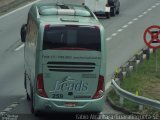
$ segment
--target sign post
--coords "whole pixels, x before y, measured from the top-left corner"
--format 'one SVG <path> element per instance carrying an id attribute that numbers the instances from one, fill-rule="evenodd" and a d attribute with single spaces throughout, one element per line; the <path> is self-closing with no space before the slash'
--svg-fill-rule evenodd
<path id="1" fill-rule="evenodd" d="M 156 59 L 155 57 L 156 69 L 155 67 L 156 71 L 155 69 L 156 73 L 158 70 L 158 59 L 157 54 L 157 50 L 155 50 L 155 55 Z"/>
<path id="2" fill-rule="evenodd" d="M 155 26 L 151 26 L 146 29 L 143 36 L 144 41 L 146 45 L 150 48 L 151 48 L 155 49 L 155 70 L 157 73 L 158 69 L 158 63 L 157 50 L 156 49 L 159 48 L 160 48 L 160 37 L 159 39 L 160 35 L 160 26 L 154 25 Z M 149 38 L 151 39 L 146 39 Z"/>

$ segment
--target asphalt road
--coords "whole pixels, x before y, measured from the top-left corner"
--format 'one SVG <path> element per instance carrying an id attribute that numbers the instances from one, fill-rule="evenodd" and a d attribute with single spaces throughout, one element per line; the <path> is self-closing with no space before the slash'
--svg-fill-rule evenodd
<path id="1" fill-rule="evenodd" d="M 30 108 L 30 104 L 25 98 L 25 92 L 23 84 L 24 72 L 24 55 L 23 48 L 16 50 L 17 47 L 22 44 L 20 41 L 20 33 L 19 35 L 21 25 L 26 22 L 27 18 L 27 14 L 29 7 L 25 7 L 25 8 L 13 13 L 3 17 L 0 17 L 0 110 L 1 114 L 4 110 L 7 113 L 17 114 L 20 115 L 18 120 L 29 120 L 27 119 L 33 120 L 37 119 L 38 120 L 45 120 L 47 116 L 43 116 L 37 118 L 31 115 Z M 110 81 L 111 76 L 117 67 L 121 66 L 124 63 L 141 49 L 145 46 L 143 39 L 143 35 L 144 31 L 148 26 L 155 25 L 159 25 L 160 15 L 159 17 L 160 5 L 155 3 L 159 2 L 160 4 L 160 0 L 120 0 L 121 4 L 120 15 L 113 17 L 110 19 L 102 19 L 100 20 L 105 27 L 106 31 L 107 49 L 107 80 Z M 103 114 L 121 114 L 121 112 L 115 111 L 106 103 L 105 110 L 104 108 Z M 75 120 L 76 115 L 70 115 L 69 118 L 74 118 Z M 71 2 L 74 0 L 69 0 L 67 1 Z M 55 114 L 52 118 L 56 116 Z M 67 116 L 63 115 L 57 117 L 63 116 Z"/>

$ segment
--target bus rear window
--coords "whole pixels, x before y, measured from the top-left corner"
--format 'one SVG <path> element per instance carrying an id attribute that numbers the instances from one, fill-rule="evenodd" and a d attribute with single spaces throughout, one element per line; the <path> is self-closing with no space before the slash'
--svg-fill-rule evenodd
<path id="1" fill-rule="evenodd" d="M 43 46 L 43 50 L 49 49 L 53 49 L 64 50 L 64 49 L 69 50 L 89 50 L 100 51 L 101 49 L 101 44 L 100 31 L 98 27 L 74 26 L 52 26 L 54 27 L 50 27 L 46 29 L 45 28 L 44 35 Z"/>

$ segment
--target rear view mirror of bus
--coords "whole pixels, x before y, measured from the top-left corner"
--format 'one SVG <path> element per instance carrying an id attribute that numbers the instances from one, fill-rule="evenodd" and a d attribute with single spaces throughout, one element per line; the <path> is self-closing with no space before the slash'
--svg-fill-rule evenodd
<path id="1" fill-rule="evenodd" d="M 24 42 L 25 42 L 26 35 L 26 31 L 27 25 L 25 24 L 23 24 L 21 28 L 21 41 Z"/>

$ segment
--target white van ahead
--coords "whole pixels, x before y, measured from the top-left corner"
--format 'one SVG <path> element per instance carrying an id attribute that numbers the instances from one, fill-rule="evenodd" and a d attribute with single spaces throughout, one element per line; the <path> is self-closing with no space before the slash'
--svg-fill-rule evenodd
<path id="1" fill-rule="evenodd" d="M 84 4 L 89 7 L 90 10 L 91 8 L 92 12 L 94 12 L 97 16 L 101 17 L 99 16 L 105 16 L 106 18 L 110 18 L 110 11 L 111 7 L 107 5 L 107 0 L 85 0 Z"/>

